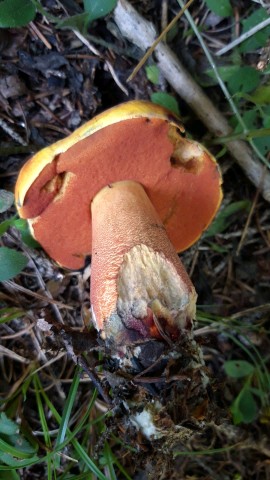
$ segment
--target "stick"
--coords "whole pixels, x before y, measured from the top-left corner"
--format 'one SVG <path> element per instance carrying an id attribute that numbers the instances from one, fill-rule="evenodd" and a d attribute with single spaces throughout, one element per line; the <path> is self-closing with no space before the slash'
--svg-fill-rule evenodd
<path id="1" fill-rule="evenodd" d="M 183 98 L 210 131 L 217 137 L 229 135 L 232 130 L 226 119 L 196 83 L 190 74 L 182 65 L 179 60 L 165 44 L 159 43 L 156 48 L 154 53 L 157 65 L 164 76 L 181 98 Z M 119 0 L 114 11 L 114 18 L 117 25 L 123 36 L 143 50 L 146 51 L 154 42 L 157 36 L 157 33 L 152 23 L 146 20 L 125 0 Z M 246 142 L 239 140 L 235 140 L 226 144 L 227 148 L 232 156 L 242 168 L 247 176 L 256 187 L 260 187 L 263 197 L 270 202 L 270 173 L 264 171 L 264 166 L 253 154 Z"/>
<path id="2" fill-rule="evenodd" d="M 269 25 L 270 25 L 270 17 L 269 17 L 256 25 L 248 31 L 244 33 L 243 34 L 215 53 L 216 56 L 220 56 L 234 48 L 234 47 L 238 45 L 249 38 L 262 29 Z"/>

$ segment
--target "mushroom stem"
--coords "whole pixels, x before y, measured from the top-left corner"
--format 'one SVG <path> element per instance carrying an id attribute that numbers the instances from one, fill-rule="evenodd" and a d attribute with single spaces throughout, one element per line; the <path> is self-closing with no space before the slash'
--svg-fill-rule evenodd
<path id="1" fill-rule="evenodd" d="M 192 329 L 192 321 L 195 315 L 196 301 L 196 292 L 178 256 L 167 235 L 166 230 L 142 186 L 135 181 L 122 181 L 104 187 L 94 198 L 91 205 L 92 215 L 92 230 L 93 242 L 92 251 L 91 302 L 94 321 L 103 338 L 117 345 L 126 345 L 137 341 L 156 338 L 176 341 L 183 332 L 190 333 Z"/>

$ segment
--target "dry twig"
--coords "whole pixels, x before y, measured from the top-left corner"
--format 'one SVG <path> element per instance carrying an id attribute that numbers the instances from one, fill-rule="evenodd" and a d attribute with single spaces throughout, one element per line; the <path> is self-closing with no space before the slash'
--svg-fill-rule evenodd
<path id="1" fill-rule="evenodd" d="M 23 138 L 16 132 L 1 118 L 0 119 L 0 128 L 1 128 L 15 141 L 24 146 L 28 145 L 27 144 Z"/>
<path id="2" fill-rule="evenodd" d="M 122 91 L 128 96 L 128 91 L 124 85 L 122 84 L 117 76 L 113 67 L 109 60 L 105 59 L 95 47 L 88 41 L 86 37 L 81 34 L 81 33 L 74 29 L 73 30 L 74 33 L 80 41 L 92 52 L 99 57 L 104 59 L 105 64 L 110 72 L 115 82 Z"/>

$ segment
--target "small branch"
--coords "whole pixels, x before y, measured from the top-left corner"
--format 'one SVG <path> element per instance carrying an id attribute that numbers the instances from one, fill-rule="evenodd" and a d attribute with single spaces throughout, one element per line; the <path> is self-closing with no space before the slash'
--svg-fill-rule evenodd
<path id="1" fill-rule="evenodd" d="M 73 307 L 66 305 L 65 304 L 50 298 L 37 293 L 26 288 L 13 282 L 13 281 L 8 280 L 4 282 L 3 281 L 3 285 L 7 285 L 5 286 L 10 287 L 15 291 L 19 291 L 25 294 L 33 297 L 53 305 L 57 305 L 60 308 L 62 308 L 70 310 L 74 310 Z"/>
<path id="2" fill-rule="evenodd" d="M 248 216 L 247 220 L 244 227 L 238 246 L 236 250 L 236 256 L 238 256 L 239 255 L 244 242 L 250 226 L 251 220 L 255 210 L 255 208 L 257 204 L 260 192 L 260 188 L 258 187 L 250 210 Z"/>
<path id="3" fill-rule="evenodd" d="M 42 33 L 37 27 L 34 22 L 30 22 L 29 27 L 43 43 L 47 49 L 48 48 L 50 51 L 52 48 L 52 47 L 48 40 L 46 38 Z"/>
<path id="4" fill-rule="evenodd" d="M 15 141 L 23 146 L 27 146 L 27 144 L 24 139 L 7 124 L 4 120 L 0 118 L 0 127 Z"/>
<path id="5" fill-rule="evenodd" d="M 215 53 L 216 56 L 220 56 L 226 53 L 231 50 L 236 46 L 240 44 L 252 36 L 256 33 L 264 28 L 269 25 L 270 25 L 270 17 L 263 21 L 253 27 L 248 31 L 244 33 L 227 45 Z"/>
<path id="6" fill-rule="evenodd" d="M 251 139 L 256 138 L 266 137 L 270 135 L 270 128 L 260 128 L 262 129 L 250 130 L 245 134 L 244 132 L 235 133 L 231 133 L 233 134 L 223 137 L 219 137 L 211 140 L 211 144 L 225 144 L 230 142 L 234 140 L 240 139 L 247 140 Z"/>
<path id="7" fill-rule="evenodd" d="M 81 34 L 81 33 L 74 29 L 72 29 L 73 32 L 77 37 L 91 52 L 100 57 L 104 60 L 105 64 L 110 72 L 115 82 L 122 91 L 128 96 L 128 91 L 125 86 L 121 83 L 116 74 L 110 61 L 103 57 L 101 53 L 88 41 L 86 37 Z"/>
<path id="8" fill-rule="evenodd" d="M 127 82 L 130 82 L 135 76 L 145 63 L 150 56 L 151 56 L 154 51 L 156 47 L 161 41 L 165 39 L 167 34 L 171 29 L 177 22 L 181 17 L 187 8 L 192 4 L 193 0 L 188 0 L 187 4 L 183 7 L 180 11 L 172 20 L 155 40 L 150 47 L 138 64 L 135 68 L 130 76 L 128 77 Z"/>
<path id="9" fill-rule="evenodd" d="M 1 345 L 0 346 L 0 354 L 8 357 L 19 362 L 27 364 L 30 363 L 30 360 L 25 358 L 11 350 Z"/>
<path id="10" fill-rule="evenodd" d="M 160 42 L 156 48 L 154 53 L 158 67 L 164 76 L 181 98 L 193 109 L 196 114 L 211 132 L 217 137 L 230 135 L 232 130 L 226 119 L 196 83 L 191 75 L 183 66 L 168 46 Z M 152 23 L 146 20 L 125 0 L 119 0 L 114 11 L 114 18 L 117 25 L 123 36 L 129 39 L 129 41 L 145 51 L 153 44 L 157 36 L 157 33 Z M 257 188 L 261 186 L 261 192 L 264 198 L 270 202 L 270 176 L 269 172 L 264 172 L 264 165 L 254 156 L 249 147 L 245 142 L 239 140 L 235 140 L 227 143 L 227 148 L 233 157 L 242 168 L 247 176 Z M 263 177 L 263 181 L 262 185 L 260 184 Z"/>

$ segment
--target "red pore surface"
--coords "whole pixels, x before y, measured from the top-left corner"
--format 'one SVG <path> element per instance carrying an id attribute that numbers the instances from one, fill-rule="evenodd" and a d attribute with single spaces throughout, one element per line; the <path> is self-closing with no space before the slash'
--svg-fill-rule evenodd
<path id="1" fill-rule="evenodd" d="M 91 254 L 91 217 L 90 206 L 93 198 L 101 188 L 108 184 L 122 180 L 135 180 L 143 185 L 159 216 L 164 223 L 169 237 L 177 251 L 184 250 L 197 239 L 209 223 L 215 213 L 220 200 L 220 176 L 216 164 L 206 152 L 202 151 L 199 168 L 190 168 L 178 161 L 176 166 L 173 156 L 174 147 L 168 136 L 170 126 L 166 121 L 159 119 L 136 118 L 119 122 L 98 131 L 75 145 L 54 159 L 52 164 L 48 165 L 39 176 L 27 193 L 23 209 L 24 216 L 33 219 L 32 224 L 35 236 L 49 255 L 62 265 L 71 268 L 82 268 L 86 254 Z"/>

